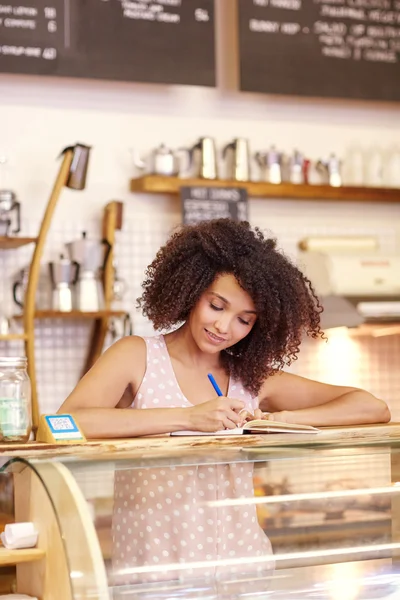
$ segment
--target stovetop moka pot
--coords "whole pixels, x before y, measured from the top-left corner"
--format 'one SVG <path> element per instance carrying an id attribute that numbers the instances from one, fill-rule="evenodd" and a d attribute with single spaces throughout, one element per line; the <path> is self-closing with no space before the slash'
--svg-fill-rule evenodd
<path id="1" fill-rule="evenodd" d="M 67 243 L 66 246 L 71 261 L 75 262 L 79 264 L 79 272 L 74 293 L 75 298 L 74 303 L 76 309 L 83 311 L 98 311 L 104 309 L 104 296 L 102 282 L 102 275 L 111 249 L 111 245 L 108 240 L 90 239 L 86 237 L 86 232 L 82 232 L 82 237 L 74 242 Z"/>
<path id="2" fill-rule="evenodd" d="M 16 200 L 16 195 L 12 190 L 2 189 L 0 192 L 0 236 L 7 236 L 11 234 L 19 233 L 21 228 L 20 221 L 20 203 Z"/>

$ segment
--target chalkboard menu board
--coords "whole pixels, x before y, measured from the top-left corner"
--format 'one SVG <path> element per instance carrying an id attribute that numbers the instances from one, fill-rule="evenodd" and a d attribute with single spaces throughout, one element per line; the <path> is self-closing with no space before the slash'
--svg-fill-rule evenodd
<path id="1" fill-rule="evenodd" d="M 41 75 L 67 76 L 116 80 L 213 86 L 215 82 L 214 31 L 214 0 L 45 0 L 28 0 L 24 3 L 13 0 L 0 3 L 0 72 L 21 73 Z"/>
<path id="2" fill-rule="evenodd" d="M 202 221 L 220 218 L 230 218 L 237 221 L 248 220 L 247 190 L 243 188 L 200 187 L 181 187 L 182 215 L 183 223 L 192 225 Z"/>
<path id="3" fill-rule="evenodd" d="M 239 29 L 241 90 L 269 93 L 327 97 L 334 97 L 383 100 L 400 100 L 400 0 L 239 0 Z"/>

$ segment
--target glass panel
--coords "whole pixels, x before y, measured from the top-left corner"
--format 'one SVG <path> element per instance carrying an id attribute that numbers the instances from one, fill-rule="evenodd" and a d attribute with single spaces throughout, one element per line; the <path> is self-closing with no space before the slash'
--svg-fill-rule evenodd
<path id="1" fill-rule="evenodd" d="M 16 520 L 20 522 L 32 521 L 39 533 L 37 547 L 43 549 L 46 553 L 45 565 L 50 572 L 55 563 L 53 554 L 57 552 L 57 563 L 63 566 L 55 571 L 66 575 L 62 584 L 70 588 L 68 596 L 72 597 L 71 572 L 68 561 L 68 555 L 62 533 L 59 505 L 54 502 L 54 489 L 55 481 L 53 476 L 48 483 L 40 471 L 45 469 L 46 464 L 34 465 L 23 459 L 16 458 L 0 467 L 0 479 L 8 482 L 12 489 L 9 493 L 8 501 L 12 503 L 12 517 L 9 522 Z M 43 565 L 36 567 L 39 577 L 25 573 L 22 577 L 24 587 L 29 586 L 31 581 L 35 590 L 41 589 L 44 595 L 49 592 L 52 579 L 50 574 L 43 577 Z M 12 584 L 13 592 L 19 585 L 18 570 Z M 63 469 L 63 465 L 58 465 Z"/>
<path id="2" fill-rule="evenodd" d="M 14 494 L 13 477 L 11 473 L 0 473 L 0 532 L 4 532 L 5 525 L 14 522 Z M 14 591 L 16 582 L 16 570 L 15 566 L 0 566 L 0 594 L 8 594 Z"/>
<path id="3" fill-rule="evenodd" d="M 102 552 L 109 586 L 115 600 L 174 599 L 247 599 L 294 600 L 308 598 L 327 600 L 364 600 L 371 598 L 400 599 L 400 589 L 400 453 L 396 448 L 381 447 L 248 449 L 188 453 L 184 456 L 103 460 L 64 460 L 88 502 Z M 222 459 L 223 455 L 232 457 L 230 461 Z"/>

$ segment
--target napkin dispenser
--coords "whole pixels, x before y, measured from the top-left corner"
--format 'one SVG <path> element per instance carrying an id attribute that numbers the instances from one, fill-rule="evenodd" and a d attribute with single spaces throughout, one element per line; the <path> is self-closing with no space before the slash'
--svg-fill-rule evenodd
<path id="1" fill-rule="evenodd" d="M 8 549 L 15 549 L 32 548 L 36 546 L 38 539 L 38 533 L 35 528 L 33 523 L 29 522 L 22 523 L 14 523 L 5 525 L 5 529 L 0 535 L 0 537 L 4 547 Z"/>

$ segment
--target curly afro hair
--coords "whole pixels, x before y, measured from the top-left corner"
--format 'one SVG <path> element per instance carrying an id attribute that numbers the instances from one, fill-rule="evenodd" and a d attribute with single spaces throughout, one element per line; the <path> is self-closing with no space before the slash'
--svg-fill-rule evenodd
<path id="1" fill-rule="evenodd" d="M 159 250 L 155 258 L 146 271 L 142 296 L 138 300 L 138 305 L 157 330 L 169 329 L 186 321 L 190 313 L 202 295 L 219 274 L 233 274 L 242 288 L 251 296 L 257 311 L 257 320 L 249 334 L 239 342 L 221 353 L 222 362 L 228 373 L 238 380 L 253 394 L 257 394 L 264 380 L 296 359 L 303 334 L 316 338 L 323 335 L 319 325 L 322 308 L 310 282 L 295 265 L 276 248 L 276 240 L 266 238 L 258 228 L 252 229 L 248 222 L 236 222 L 229 219 L 215 219 L 191 226 L 184 226 L 172 235 L 168 242 Z"/>

